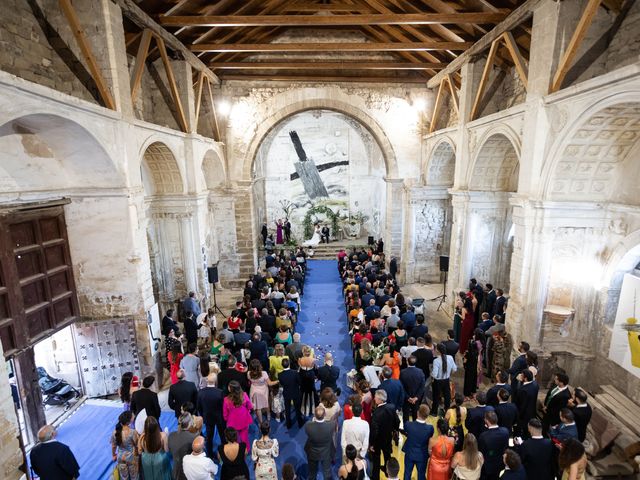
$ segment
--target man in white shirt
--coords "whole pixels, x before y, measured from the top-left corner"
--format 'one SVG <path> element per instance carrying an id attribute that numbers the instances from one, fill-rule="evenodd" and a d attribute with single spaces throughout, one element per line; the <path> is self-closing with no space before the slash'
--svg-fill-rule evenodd
<path id="1" fill-rule="evenodd" d="M 408 341 L 408 345 L 400 348 L 400 354 L 406 361 L 418 348 L 416 344 L 416 339 L 412 337 L 409 337 Z"/>
<path id="2" fill-rule="evenodd" d="M 218 467 L 211 459 L 207 457 L 204 451 L 204 446 L 205 440 L 203 436 L 199 436 L 194 439 L 192 446 L 192 453 L 183 457 L 183 471 L 187 479 L 188 480 L 213 480 L 218 471 Z"/>
<path id="3" fill-rule="evenodd" d="M 360 458 L 365 458 L 369 442 L 369 434 L 370 430 L 369 423 L 360 418 L 362 411 L 362 404 L 358 403 L 352 406 L 353 417 L 343 422 L 341 441 L 344 457 L 347 445 L 351 444 L 356 448 L 359 453 Z"/>

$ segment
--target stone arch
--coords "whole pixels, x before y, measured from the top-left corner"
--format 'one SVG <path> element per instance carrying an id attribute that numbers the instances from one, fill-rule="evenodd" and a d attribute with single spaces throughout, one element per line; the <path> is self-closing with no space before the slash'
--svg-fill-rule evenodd
<path id="1" fill-rule="evenodd" d="M 469 169 L 469 174 L 467 178 L 467 184 L 470 190 L 477 191 L 490 191 L 515 192 L 517 188 L 519 163 L 519 141 L 508 128 L 489 131 L 484 137 Z"/>
<path id="2" fill-rule="evenodd" d="M 599 102 L 577 115 L 575 122 L 564 137 L 558 140 L 550 156 L 551 160 L 543 169 L 542 197 L 551 200 L 596 201 L 617 201 L 623 203 L 633 203 L 633 195 L 620 195 L 625 191 L 620 182 L 633 188 L 636 175 L 621 166 L 633 157 L 632 153 L 640 143 L 640 103 L 637 99 L 640 95 L 639 91 L 615 95 Z M 629 167 L 638 169 L 637 163 Z"/>
<path id="3" fill-rule="evenodd" d="M 218 153 L 212 149 L 209 149 L 205 154 L 202 161 L 201 167 L 207 190 L 213 190 L 227 183 L 227 178 L 225 166 L 223 160 Z"/>
<path id="4" fill-rule="evenodd" d="M 155 141 L 146 147 L 143 154 L 143 158 L 141 168 L 147 171 L 150 177 L 152 190 L 148 194 L 162 195 L 167 194 L 181 194 L 185 192 L 185 183 L 175 156 L 170 148 L 164 142 Z"/>
<path id="5" fill-rule="evenodd" d="M 342 101 L 330 99 L 310 99 L 293 103 L 279 110 L 260 123 L 246 152 L 243 165 L 243 177 L 246 181 L 252 178 L 255 161 L 258 150 L 263 140 L 271 130 L 286 119 L 296 114 L 310 110 L 321 109 L 329 110 L 341 113 L 356 120 L 366 128 L 380 147 L 382 151 L 386 169 L 387 178 L 397 178 L 398 174 L 397 161 L 394 150 L 389 139 L 376 120 L 362 110 Z"/>
<path id="6" fill-rule="evenodd" d="M 441 186 L 452 187 L 454 183 L 455 169 L 455 144 L 450 138 L 446 137 L 439 140 L 431 151 L 427 161 L 425 181 L 428 186 Z"/>
<path id="7" fill-rule="evenodd" d="M 113 188 L 124 187 L 124 177 L 105 148 L 96 137 L 81 125 L 67 118 L 47 113 L 34 113 L 12 119 L 0 126 L 0 181 L 3 185 L 3 193 L 15 192 L 23 196 L 28 191 L 61 191 L 81 188 L 87 185 L 97 188 Z"/>

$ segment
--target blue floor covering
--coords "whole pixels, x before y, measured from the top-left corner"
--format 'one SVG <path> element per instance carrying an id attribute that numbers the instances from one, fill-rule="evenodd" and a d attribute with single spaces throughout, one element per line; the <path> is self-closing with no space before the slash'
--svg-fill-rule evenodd
<path id="1" fill-rule="evenodd" d="M 337 261 L 311 260 L 308 264 L 308 269 L 302 301 L 302 306 L 296 330 L 302 335 L 302 342 L 314 348 L 318 366 L 322 365 L 323 354 L 328 351 L 334 355 L 334 364 L 340 368 L 340 376 L 338 386 L 342 389 L 341 406 L 348 395 L 345 373 L 354 368 L 342 294 L 342 285 L 337 268 Z M 80 480 L 108 479 L 113 469 L 109 439 L 121 409 L 103 406 L 83 405 L 59 429 L 59 440 L 70 446 L 80 465 Z M 272 437 L 277 438 L 280 446 L 280 454 L 277 461 L 279 475 L 283 463 L 292 463 L 296 468 L 298 478 L 303 480 L 307 479 L 307 468 L 304 447 L 306 436 L 303 429 L 299 429 L 295 423 L 291 431 L 287 430 L 285 423 L 272 420 Z M 174 431 L 178 425 L 172 412 L 163 412 L 160 421 L 162 428 L 169 427 L 169 431 Z M 335 479 L 341 462 L 341 449 L 338 448 L 334 467 Z M 250 438 L 251 442 L 257 435 L 257 423 L 250 428 Z"/>

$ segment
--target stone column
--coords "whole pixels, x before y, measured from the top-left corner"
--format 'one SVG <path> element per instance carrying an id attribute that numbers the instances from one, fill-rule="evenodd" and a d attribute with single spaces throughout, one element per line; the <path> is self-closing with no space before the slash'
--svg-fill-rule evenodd
<path id="1" fill-rule="evenodd" d="M 455 290 L 465 289 L 468 283 L 468 275 L 465 273 L 470 269 L 464 265 L 468 259 L 466 254 L 468 239 L 466 224 L 468 215 L 469 203 L 469 192 L 450 189 L 449 192 L 452 198 L 452 223 L 451 238 L 449 252 L 450 257 L 449 268 L 449 285 Z"/>
<path id="2" fill-rule="evenodd" d="M 394 255 L 401 263 L 402 259 L 400 258 L 402 247 L 403 225 L 403 208 L 405 200 L 403 184 L 403 179 L 395 179 L 385 178 L 386 186 L 386 202 L 385 227 L 384 238 L 386 258 L 388 262 Z"/>
<path id="3" fill-rule="evenodd" d="M 196 262 L 195 255 L 198 250 L 197 246 L 194 242 L 193 227 L 193 213 L 187 213 L 180 216 L 179 218 L 181 234 L 181 240 L 183 263 L 185 287 L 187 291 L 198 291 L 198 279 L 196 271 Z"/>
<path id="4" fill-rule="evenodd" d="M 183 60 L 170 60 L 176 82 L 179 92 L 181 102 L 186 119 L 188 128 L 188 132 L 197 132 L 197 126 L 195 120 L 195 94 L 193 86 L 193 74 L 191 65 L 187 62 Z"/>
<path id="5" fill-rule="evenodd" d="M 257 247 L 257 234 L 255 230 L 252 185 L 251 181 L 239 182 L 232 188 L 237 242 L 237 249 L 239 272 L 239 276 L 238 280 L 242 283 L 258 268 Z"/>
<path id="6" fill-rule="evenodd" d="M 8 373 L 5 361 L 0 362 L 0 378 L 3 379 L 0 390 L 0 433 L 0 473 L 0 477 L 7 480 L 16 480 L 22 477 L 22 473 L 18 469 L 23 462 L 23 458 L 18 439 L 20 435 L 17 420 L 10 388 L 8 384 Z M 0 358 L 3 358 L 2 346 L 0 343 Z"/>

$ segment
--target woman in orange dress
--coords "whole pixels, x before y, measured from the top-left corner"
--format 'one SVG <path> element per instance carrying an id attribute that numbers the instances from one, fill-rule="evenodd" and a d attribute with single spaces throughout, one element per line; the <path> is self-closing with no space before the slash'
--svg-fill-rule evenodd
<path id="1" fill-rule="evenodd" d="M 397 380 L 400 376 L 401 357 L 398 351 L 397 351 L 395 343 L 391 342 L 389 345 L 389 352 L 384 354 L 383 358 L 384 364 L 392 369 L 392 378 Z"/>
<path id="2" fill-rule="evenodd" d="M 449 427 L 447 421 L 441 418 L 437 423 L 437 427 L 439 435 L 435 438 L 432 437 L 429 441 L 429 451 L 431 452 L 428 467 L 427 479 L 431 480 L 449 480 L 451 475 L 451 460 L 454 453 L 454 438 L 447 436 Z"/>

